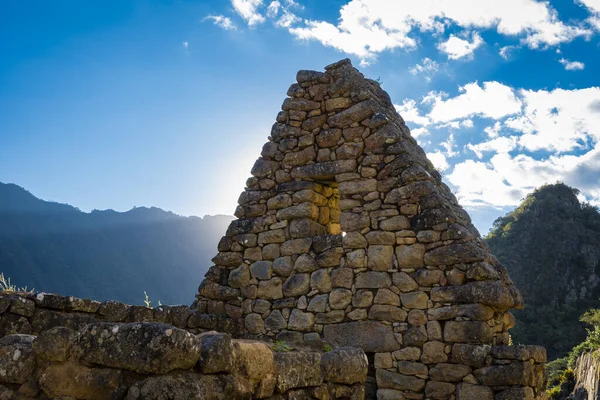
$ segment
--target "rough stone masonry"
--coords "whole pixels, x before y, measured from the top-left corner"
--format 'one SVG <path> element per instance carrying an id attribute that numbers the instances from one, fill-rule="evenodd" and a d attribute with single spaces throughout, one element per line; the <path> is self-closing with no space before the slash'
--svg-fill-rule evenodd
<path id="1" fill-rule="evenodd" d="M 237 220 L 230 225 L 192 307 L 180 306 L 143 307 L 42 293 L 0 293 L 0 400 L 52 399 L 71 400 L 234 400 L 253 399 L 288 400 L 376 399 L 529 400 L 544 399 L 546 349 L 536 346 L 510 346 L 508 330 L 515 324 L 509 309 L 524 306 L 520 294 L 425 155 L 377 82 L 364 78 L 346 59 L 326 67 L 326 72 L 300 71 L 286 99 L 236 209 Z"/>
<path id="2" fill-rule="evenodd" d="M 496 259 L 414 138 L 379 83 L 366 78 L 346 59 L 326 67 L 324 72 L 300 71 L 287 94 L 270 135 L 238 201 L 235 217 L 218 246 L 218 252 L 192 307 L 204 313 L 228 316 L 239 322 L 242 335 L 263 340 L 294 342 L 322 341 L 332 345 L 360 347 L 368 354 L 376 382 L 378 399 L 544 399 L 545 371 L 545 349 L 534 346 L 509 347 L 509 331 L 515 321 L 509 309 L 523 307 L 523 299 L 502 265 Z"/>

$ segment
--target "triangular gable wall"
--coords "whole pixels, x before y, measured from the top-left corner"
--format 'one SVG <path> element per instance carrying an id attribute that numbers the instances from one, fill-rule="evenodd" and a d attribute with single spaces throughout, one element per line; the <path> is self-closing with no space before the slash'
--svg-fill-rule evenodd
<path id="1" fill-rule="evenodd" d="M 379 387 L 394 378 L 384 374 L 406 361 L 416 370 L 398 372 L 405 378 L 406 394 L 421 392 L 429 367 L 450 361 L 455 351 L 476 350 L 479 345 L 507 345 L 514 319 L 507 309 L 523 307 L 522 298 L 498 260 L 493 256 L 466 214 L 415 140 L 379 83 L 365 78 L 346 59 L 326 67 L 326 72 L 299 71 L 296 83 L 291 86 L 267 141 L 240 197 L 235 220 L 219 244 L 219 252 L 200 287 L 194 307 L 210 314 L 226 314 L 239 322 L 243 336 L 298 342 L 323 340 L 335 346 L 358 346 L 374 357 Z"/>

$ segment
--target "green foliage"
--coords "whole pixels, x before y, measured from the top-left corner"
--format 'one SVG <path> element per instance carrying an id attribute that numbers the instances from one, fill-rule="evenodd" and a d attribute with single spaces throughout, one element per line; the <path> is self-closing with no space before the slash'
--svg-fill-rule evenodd
<path id="1" fill-rule="evenodd" d="M 330 344 L 326 343 L 325 343 L 323 347 L 323 351 L 325 352 L 329 352 L 334 350 L 334 349 Z"/>
<path id="2" fill-rule="evenodd" d="M 144 297 L 145 295 L 144 303 L 146 307 L 151 308 L 152 308 L 151 301 L 149 298 L 145 290 L 144 292 Z M 162 306 L 162 304 L 160 300 L 158 302 L 158 307 Z"/>
<path id="3" fill-rule="evenodd" d="M 549 399 L 558 400 L 564 398 L 564 393 L 571 393 L 574 387 L 575 377 L 573 370 L 576 366 L 577 359 L 585 352 L 594 351 L 600 348 L 600 309 L 593 309 L 588 311 L 581 316 L 580 321 L 588 325 L 587 334 L 586 339 L 572 349 L 567 356 L 547 363 L 548 377 L 548 388 L 547 392 Z"/>
<path id="4" fill-rule="evenodd" d="M 577 197 L 579 190 L 560 183 L 540 187 L 528 195 L 517 208 L 495 221 L 486 239 L 494 254 L 508 270 L 510 276 L 525 298 L 526 309 L 513 312 L 518 322 L 511 332 L 514 343 L 539 344 L 547 348 L 549 360 L 566 356 L 574 346 L 586 340 L 586 330 L 578 318 L 585 311 L 599 306 L 600 287 L 591 285 L 590 276 L 600 274 L 600 215 L 597 208 L 585 203 L 581 204 Z"/>
<path id="5" fill-rule="evenodd" d="M 274 342 L 273 350 L 277 352 L 288 352 L 292 350 L 292 349 L 285 341 L 279 340 Z"/>
<path id="6" fill-rule="evenodd" d="M 35 290 L 34 289 L 28 290 L 26 286 L 24 287 L 19 287 L 11 283 L 11 281 L 10 277 L 5 277 L 4 273 L 0 273 L 0 292 L 9 293 L 31 293 Z"/>

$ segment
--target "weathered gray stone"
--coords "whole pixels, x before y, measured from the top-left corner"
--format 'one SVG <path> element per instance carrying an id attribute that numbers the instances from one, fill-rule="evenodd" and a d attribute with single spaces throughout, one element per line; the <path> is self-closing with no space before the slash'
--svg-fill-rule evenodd
<path id="1" fill-rule="evenodd" d="M 331 279 L 332 287 L 341 287 L 350 289 L 352 285 L 354 277 L 354 272 L 349 268 L 340 268 L 334 269 L 331 273 Z"/>
<path id="2" fill-rule="evenodd" d="M 232 370 L 234 361 L 233 346 L 231 336 L 227 334 L 210 332 L 200 335 L 201 347 L 201 353 L 198 365 L 201 371 L 206 374 L 225 372 L 229 372 Z"/>
<path id="3" fill-rule="evenodd" d="M 396 248 L 396 255 L 398 262 L 400 268 L 417 268 L 425 266 L 424 261 L 425 247 L 421 244 L 414 244 L 412 245 L 401 245 Z"/>
<path id="4" fill-rule="evenodd" d="M 451 383 L 432 381 L 428 381 L 425 388 L 425 394 L 427 398 L 436 399 L 446 399 L 450 397 L 455 391 L 455 385 Z"/>
<path id="5" fill-rule="evenodd" d="M 291 313 L 288 324 L 288 328 L 292 330 L 301 331 L 309 331 L 312 327 L 314 323 L 314 315 L 311 313 L 307 313 L 297 309 L 293 309 Z"/>
<path id="6" fill-rule="evenodd" d="M 289 276 L 292 272 L 294 268 L 292 261 L 290 256 L 283 257 L 279 257 L 274 260 L 272 266 L 274 271 L 277 275 L 285 277 Z"/>
<path id="7" fill-rule="evenodd" d="M 491 363 L 491 357 L 490 359 L 491 349 L 490 345 L 473 345 L 456 343 L 452 347 L 452 363 L 463 364 L 476 368 L 480 368 L 486 365 L 488 361 Z"/>
<path id="8" fill-rule="evenodd" d="M 349 289 L 337 288 L 332 290 L 329 296 L 329 303 L 332 309 L 345 309 L 351 303 L 352 297 L 352 293 Z"/>
<path id="9" fill-rule="evenodd" d="M 271 279 L 271 277 L 273 270 L 272 266 L 272 262 L 268 261 L 258 261 L 253 263 L 250 267 L 250 273 L 252 277 L 261 280 L 267 280 Z"/>
<path id="10" fill-rule="evenodd" d="M 238 288 L 249 285 L 251 277 L 250 276 L 250 270 L 246 264 L 243 264 L 238 267 L 232 270 L 229 275 L 228 281 L 229 285 L 233 288 Z"/>
<path id="11" fill-rule="evenodd" d="M 50 361 L 61 362 L 66 360 L 70 349 L 77 337 L 76 332 L 65 327 L 56 327 L 43 332 L 38 336 L 33 345 L 33 349 L 36 355 L 36 357 Z"/>
<path id="12" fill-rule="evenodd" d="M 15 334 L 6 336 L 0 339 L 0 382 L 9 383 L 15 383 L 22 384 L 28 381 L 34 372 L 36 364 L 34 353 L 32 348 L 35 337 L 30 335 Z"/>
<path id="13" fill-rule="evenodd" d="M 393 281 L 393 285 L 397 287 L 401 292 L 410 292 L 415 291 L 419 287 L 415 280 L 407 274 L 403 272 L 394 272 L 392 277 Z"/>
<path id="14" fill-rule="evenodd" d="M 510 308 L 520 308 L 523 304 L 523 299 L 515 288 L 500 281 L 483 281 L 479 282 L 472 282 L 459 286 L 434 287 L 431 292 L 433 302 L 458 303 L 477 303 L 504 310 Z"/>
<path id="15" fill-rule="evenodd" d="M 265 328 L 269 330 L 273 330 L 274 331 L 284 329 L 288 326 L 280 310 L 273 310 L 265 320 Z"/>
<path id="16" fill-rule="evenodd" d="M 369 272 L 359 273 L 356 278 L 356 287 L 359 288 L 373 289 L 376 288 L 389 288 L 391 285 L 391 279 L 388 273 L 384 272 L 368 271 Z"/>
<path id="17" fill-rule="evenodd" d="M 367 253 L 368 260 L 367 264 L 368 268 L 376 271 L 386 271 L 393 268 L 393 257 L 394 253 L 393 246 L 371 245 L 368 249 L 368 255 Z"/>
<path id="18" fill-rule="evenodd" d="M 409 292 L 407 293 L 401 293 L 400 295 L 402 306 L 409 308 L 416 309 L 427 309 L 427 304 L 429 299 L 426 293 L 422 292 Z"/>
<path id="19" fill-rule="evenodd" d="M 482 386 L 475 385 L 464 383 L 460 383 L 456 389 L 456 400 L 494 400 L 494 396 L 493 392 L 490 388 Z"/>
<path id="20" fill-rule="evenodd" d="M 260 314 L 254 313 L 246 315 L 244 322 L 245 327 L 248 332 L 252 334 L 260 334 L 265 333 L 265 325 L 263 320 Z"/>
<path id="21" fill-rule="evenodd" d="M 325 381 L 350 385 L 358 383 L 364 383 L 367 378 L 368 360 L 363 350 L 355 348 L 343 347 L 328 352 L 322 355 L 321 360 L 321 372 Z"/>
<path id="22" fill-rule="evenodd" d="M 458 382 L 471 373 L 471 369 L 469 366 L 457 364 L 439 363 L 429 370 L 429 374 L 430 378 L 434 380 L 445 382 Z"/>
<path id="23" fill-rule="evenodd" d="M 263 281 L 259 282 L 257 295 L 261 298 L 269 300 L 274 300 L 283 298 L 282 283 L 281 278 L 272 278 L 267 281 Z"/>
<path id="24" fill-rule="evenodd" d="M 308 293 L 310 289 L 310 274 L 295 274 L 286 279 L 283 285 L 283 293 L 285 297 L 295 297 L 303 295 Z"/>
<path id="25" fill-rule="evenodd" d="M 429 341 L 423 345 L 423 350 L 420 359 L 423 363 L 428 364 L 442 363 L 447 361 L 448 357 L 445 353 L 445 344 L 439 341 Z"/>
<path id="26" fill-rule="evenodd" d="M 90 368 L 68 362 L 68 363 L 51 365 L 46 369 L 40 378 L 39 385 L 43 392 L 52 398 L 103 399 L 109 399 L 121 383 L 121 371 L 107 368 Z"/>
<path id="27" fill-rule="evenodd" d="M 368 318 L 374 320 L 388 321 L 395 322 L 399 322 L 406 321 L 407 313 L 399 307 L 388 305 L 383 305 L 375 304 L 369 309 Z"/>
<path id="28" fill-rule="evenodd" d="M 417 392 L 421 391 L 425 386 L 425 380 L 423 379 L 412 376 L 408 376 L 392 372 L 386 370 L 378 369 L 376 373 L 377 384 L 378 388 L 387 389 L 403 390 Z"/>
<path id="29" fill-rule="evenodd" d="M 310 301 L 307 308 L 307 311 L 314 312 L 322 313 L 326 311 L 329 296 L 326 294 L 321 294 L 323 295 L 318 295 L 313 297 Z"/>
<path id="30" fill-rule="evenodd" d="M 444 340 L 447 342 L 469 343 L 478 344 L 491 344 L 493 339 L 493 331 L 486 322 L 478 321 L 447 321 L 444 326 Z"/>
<path id="31" fill-rule="evenodd" d="M 375 321 L 360 321 L 331 325 L 325 325 L 323 332 L 325 341 L 339 347 L 354 347 L 361 348 L 366 352 L 390 352 L 401 348 L 394 336 L 392 327 L 381 322 Z"/>
<path id="32" fill-rule="evenodd" d="M 321 354 L 314 352 L 281 352 L 275 353 L 274 357 L 276 368 L 276 385 L 277 389 L 280 393 L 284 393 L 289 390 L 295 388 L 311 386 L 318 386 L 322 384 L 323 380 L 321 373 Z"/>
<path id="33" fill-rule="evenodd" d="M 194 366 L 200 357 L 201 346 L 200 339 L 189 332 L 161 323 L 127 323 L 123 324 L 107 323 L 96 323 L 86 326 L 80 333 L 75 348 L 85 362 L 98 365 L 135 371 L 139 373 L 155 373 L 164 374 L 176 369 L 188 369 Z"/>

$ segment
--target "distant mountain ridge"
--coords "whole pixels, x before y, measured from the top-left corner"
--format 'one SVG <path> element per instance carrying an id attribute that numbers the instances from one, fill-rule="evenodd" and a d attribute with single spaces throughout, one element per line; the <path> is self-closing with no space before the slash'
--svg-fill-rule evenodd
<path id="1" fill-rule="evenodd" d="M 137 207 L 129 211 L 97 210 L 87 213 L 69 205 L 41 200 L 18 185 L 0 183 L 0 271 L 11 277 L 14 283 L 41 291 L 105 300 L 110 299 L 135 304 L 142 304 L 145 290 L 155 303 L 159 300 L 164 304 L 190 304 L 206 270 L 210 267 L 210 260 L 216 253 L 218 241 L 233 218 L 229 216 L 184 217 L 155 207 Z"/>
<path id="2" fill-rule="evenodd" d="M 524 310 L 516 311 L 517 324 L 510 332 L 515 343 L 538 344 L 545 346 L 551 359 L 564 356 L 572 347 L 586 338 L 586 331 L 578 319 L 586 310 L 600 306 L 600 213 L 597 208 L 579 201 L 577 189 L 559 183 L 541 187 L 526 197 L 520 206 L 503 217 L 497 219 L 486 239 L 496 257 L 508 268 L 511 277 L 523 294 L 526 306 Z"/>

